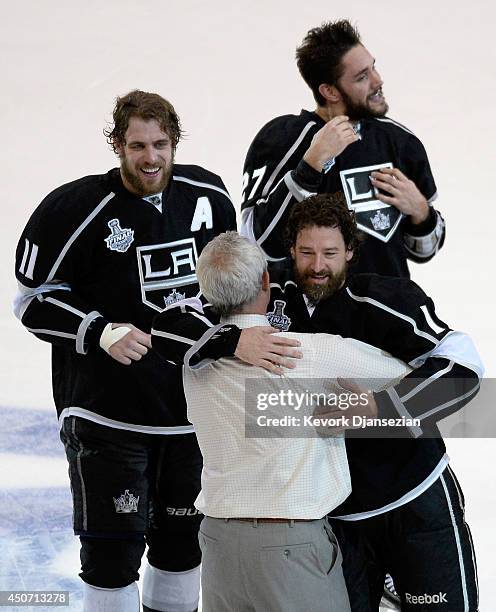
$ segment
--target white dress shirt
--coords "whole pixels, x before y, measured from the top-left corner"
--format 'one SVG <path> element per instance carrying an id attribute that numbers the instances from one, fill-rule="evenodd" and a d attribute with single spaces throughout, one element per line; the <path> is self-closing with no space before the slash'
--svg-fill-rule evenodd
<path id="1" fill-rule="evenodd" d="M 184 385 L 188 408 L 188 419 L 193 423 L 203 456 L 202 489 L 195 503 L 196 507 L 206 515 L 219 518 L 238 517 L 318 519 L 327 514 L 349 495 L 351 486 L 343 434 L 330 437 L 282 437 L 258 438 L 245 436 L 245 380 L 258 378 L 257 385 L 272 384 L 280 377 L 260 368 L 248 365 L 233 357 L 221 359 L 195 370 L 186 367 L 184 371 Z M 381 378 L 393 383 L 410 371 L 407 365 L 376 348 L 355 340 L 327 334 L 281 333 L 285 337 L 299 339 L 304 358 L 296 361 L 296 369 L 286 369 L 283 376 L 290 381 L 295 392 L 305 392 L 305 379 L 316 379 L 312 391 L 329 392 L 331 388 L 337 389 L 336 377 L 369 379 L 368 388 L 373 388 L 374 380 Z M 224 320 L 241 328 L 269 324 L 264 315 L 235 315 Z"/>

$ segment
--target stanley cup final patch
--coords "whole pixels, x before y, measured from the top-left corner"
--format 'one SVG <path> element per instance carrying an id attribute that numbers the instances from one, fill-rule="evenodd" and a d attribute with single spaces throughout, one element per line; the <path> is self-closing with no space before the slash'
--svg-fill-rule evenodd
<path id="1" fill-rule="evenodd" d="M 129 247 L 134 240 L 134 230 L 127 228 L 121 228 L 120 223 L 118 219 L 111 219 L 107 224 L 111 231 L 111 233 L 105 240 L 107 246 L 110 250 L 123 253 L 127 251 Z"/>
<path id="2" fill-rule="evenodd" d="M 274 300 L 274 310 L 266 313 L 266 317 L 268 320 L 271 326 L 283 332 L 288 330 L 291 324 L 291 319 L 284 313 L 284 309 L 286 306 L 286 302 L 281 300 Z"/>
<path id="3" fill-rule="evenodd" d="M 113 498 L 116 513 L 137 513 L 138 511 L 139 496 L 135 497 L 132 493 L 129 493 L 129 490 L 125 490 L 125 492 L 117 498 Z"/>
<path id="4" fill-rule="evenodd" d="M 375 237 L 384 242 L 388 242 L 395 232 L 399 225 L 403 216 L 401 212 L 393 206 L 384 203 L 377 199 L 378 189 L 371 184 L 370 177 L 371 172 L 383 168 L 393 168 L 392 163 L 386 162 L 381 164 L 340 171 L 340 176 L 343 190 L 349 209 L 355 212 L 358 228 L 364 232 Z"/>

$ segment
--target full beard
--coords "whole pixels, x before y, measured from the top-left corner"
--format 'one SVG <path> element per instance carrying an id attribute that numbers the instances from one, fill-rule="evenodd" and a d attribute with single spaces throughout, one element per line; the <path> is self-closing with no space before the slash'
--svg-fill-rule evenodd
<path id="1" fill-rule="evenodd" d="M 162 171 L 160 180 L 156 182 L 152 188 L 146 186 L 137 174 L 132 171 L 128 164 L 127 159 L 121 157 L 121 171 L 123 176 L 133 188 L 136 195 L 143 197 L 157 194 L 162 192 L 168 184 L 172 173 L 174 158 L 172 158 L 170 164 L 167 166 L 161 166 Z"/>
<path id="2" fill-rule="evenodd" d="M 346 279 L 347 271 L 347 267 L 336 273 L 328 272 L 328 276 L 325 283 L 319 284 L 312 282 L 311 275 L 305 272 L 301 273 L 297 270 L 295 265 L 294 270 L 297 285 L 302 291 L 313 306 L 317 305 L 319 302 L 328 298 L 335 294 L 343 285 Z"/>
<path id="3" fill-rule="evenodd" d="M 343 90 L 339 89 L 346 108 L 346 115 L 349 117 L 350 121 L 358 121 L 362 119 L 375 118 L 379 117 L 380 118 L 385 116 L 389 109 L 388 105 L 385 101 L 382 109 L 375 110 L 367 104 L 355 103 L 351 99 Z"/>

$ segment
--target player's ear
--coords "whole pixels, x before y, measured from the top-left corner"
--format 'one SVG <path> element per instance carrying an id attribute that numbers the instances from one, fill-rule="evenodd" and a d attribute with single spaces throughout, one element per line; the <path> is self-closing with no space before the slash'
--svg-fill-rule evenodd
<path id="1" fill-rule="evenodd" d="M 341 95 L 338 89 L 334 86 L 324 83 L 318 87 L 319 92 L 328 102 L 333 103 L 337 103 L 341 101 Z"/>
<path id="2" fill-rule="evenodd" d="M 293 260 L 295 260 L 295 250 L 294 246 L 291 246 L 290 249 L 290 253 Z"/>
<path id="3" fill-rule="evenodd" d="M 263 273 L 262 278 L 262 290 L 266 291 L 269 290 L 270 286 L 270 278 L 269 273 L 266 269 Z"/>
<path id="4" fill-rule="evenodd" d="M 123 143 L 120 142 L 120 140 L 114 139 L 112 143 L 114 151 L 117 155 L 121 156 L 123 153 L 124 146 Z"/>
<path id="5" fill-rule="evenodd" d="M 351 249 L 347 249 L 345 253 L 345 258 L 348 263 L 353 257 L 354 253 L 355 252 Z"/>

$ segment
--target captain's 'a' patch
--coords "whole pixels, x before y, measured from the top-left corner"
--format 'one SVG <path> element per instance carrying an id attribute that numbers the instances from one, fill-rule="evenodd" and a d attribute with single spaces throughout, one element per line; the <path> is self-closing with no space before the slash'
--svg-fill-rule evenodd
<path id="1" fill-rule="evenodd" d="M 373 236 L 384 242 L 388 242 L 398 227 L 403 216 L 401 212 L 393 206 L 384 203 L 377 199 L 378 189 L 371 184 L 370 177 L 371 172 L 383 168 L 393 168 L 392 163 L 386 163 L 340 171 L 340 176 L 343 190 L 349 209 L 355 211 L 357 225 L 360 230 Z"/>
<path id="2" fill-rule="evenodd" d="M 194 238 L 188 238 L 166 243 L 138 247 L 137 252 L 142 302 L 160 313 L 169 305 L 178 300 L 198 294 L 196 271 L 196 265 L 198 257 L 196 245 Z M 181 291 L 176 290 L 181 287 Z"/>

